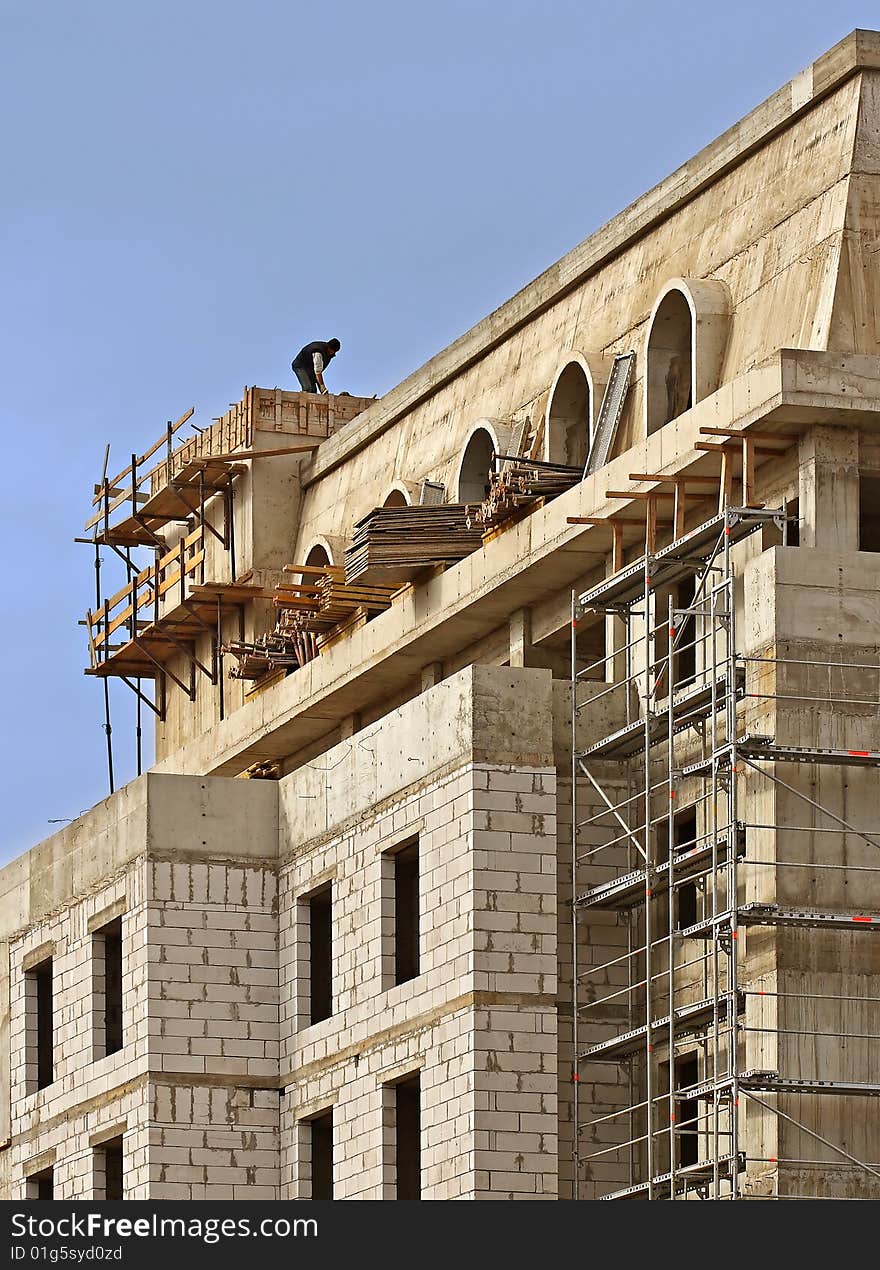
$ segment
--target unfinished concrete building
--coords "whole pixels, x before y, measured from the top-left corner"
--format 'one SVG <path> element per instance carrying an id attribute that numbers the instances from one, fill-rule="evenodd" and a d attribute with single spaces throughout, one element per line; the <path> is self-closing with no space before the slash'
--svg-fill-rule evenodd
<path id="1" fill-rule="evenodd" d="M 858 31 L 381 400 L 249 388 L 227 416 L 184 442 L 182 420 L 154 448 L 97 484 L 87 530 L 101 565 L 87 620 L 90 674 L 155 718 L 156 760 L 150 770 L 0 872 L 3 1012 L 0 1180 L 8 1198 L 880 1198 L 880 1186 L 880 35 Z"/>

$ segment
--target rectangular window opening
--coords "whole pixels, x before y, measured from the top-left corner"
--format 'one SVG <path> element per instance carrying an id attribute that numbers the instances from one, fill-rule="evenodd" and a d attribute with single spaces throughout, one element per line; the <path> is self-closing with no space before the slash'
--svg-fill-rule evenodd
<path id="1" fill-rule="evenodd" d="M 676 621 L 677 631 L 674 656 L 674 680 L 676 687 L 686 686 L 696 675 L 696 647 L 695 642 L 697 627 L 693 613 L 685 616 L 679 615 Z M 692 573 L 678 583 L 674 599 L 674 606 L 679 609 L 694 607 L 696 584 L 696 576 Z"/>
<path id="2" fill-rule="evenodd" d="M 419 976 L 419 941 L 420 935 L 419 912 L 419 843 L 417 839 L 393 855 L 394 879 L 394 913 L 395 933 L 394 946 L 395 968 L 394 984 L 401 984 Z"/>
<path id="3" fill-rule="evenodd" d="M 680 930 L 693 925 L 699 920 L 699 884 L 695 880 L 677 883 L 674 888 L 676 929 Z M 673 847 L 674 857 L 689 850 L 697 843 L 697 815 L 695 807 L 686 807 L 675 814 L 673 824 Z M 668 822 L 665 818 L 655 824 L 656 864 L 663 864 L 669 859 Z M 661 917 L 661 924 L 669 919 Z"/>
<path id="4" fill-rule="evenodd" d="M 54 1170 L 51 1166 L 27 1177 L 25 1183 L 25 1196 L 28 1201 L 54 1201 Z"/>
<path id="5" fill-rule="evenodd" d="M 49 958 L 25 972 L 25 994 L 28 1084 L 29 1092 L 40 1090 L 52 1084 L 54 1079 L 53 976 L 53 959 Z"/>
<path id="6" fill-rule="evenodd" d="M 330 1017 L 332 1013 L 332 886 L 328 885 L 308 897 L 309 939 L 309 968 L 310 1005 L 309 1014 L 310 1023 L 314 1024 Z"/>
<path id="7" fill-rule="evenodd" d="M 698 890 L 696 881 L 683 883 L 677 887 L 676 904 L 676 926 L 680 930 L 693 925 L 699 920 L 698 909 Z M 697 816 L 695 807 L 687 808 L 676 814 L 674 822 L 674 850 L 676 854 L 687 851 L 695 845 L 697 836 Z"/>
<path id="8" fill-rule="evenodd" d="M 401 1200 L 421 1200 L 421 1090 L 420 1073 L 416 1073 L 393 1086 L 394 1104 L 394 1133 L 396 1188 L 396 1199 Z"/>
<path id="9" fill-rule="evenodd" d="M 311 1180 L 311 1200 L 333 1200 L 333 1113 L 331 1109 L 306 1122 L 310 1158 Z"/>
<path id="10" fill-rule="evenodd" d="M 861 475 L 859 485 L 859 550 L 866 552 L 880 552 L 880 475 Z"/>
<path id="11" fill-rule="evenodd" d="M 94 1021 L 94 1055 L 96 1059 L 115 1053 L 123 1048 L 123 961 L 122 918 L 118 918 L 93 932 L 93 999 Z"/>
<path id="12" fill-rule="evenodd" d="M 700 1157 L 699 1144 L 699 1118 L 701 1102 L 697 1099 L 686 1099 L 678 1103 L 678 1166 L 685 1167 L 698 1163 Z M 697 1053 L 680 1056 L 675 1062 L 676 1088 L 679 1090 L 691 1088 L 699 1083 L 699 1066 Z"/>
<path id="13" fill-rule="evenodd" d="M 123 1188 L 123 1136 L 119 1135 L 102 1143 L 94 1149 L 94 1195 L 96 1199 L 108 1201 L 122 1201 L 124 1197 Z"/>

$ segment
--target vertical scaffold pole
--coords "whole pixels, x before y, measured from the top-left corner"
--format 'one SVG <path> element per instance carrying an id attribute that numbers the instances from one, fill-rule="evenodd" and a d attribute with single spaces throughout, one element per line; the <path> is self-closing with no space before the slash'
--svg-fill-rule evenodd
<path id="1" fill-rule="evenodd" d="M 726 739 L 729 755 L 727 882 L 727 905 L 730 916 L 727 1023 L 729 1040 L 730 1112 L 731 1199 L 739 1198 L 738 1160 L 739 1150 L 738 1019 L 738 878 L 736 845 L 734 838 L 738 818 L 737 787 L 738 782 L 736 696 L 736 634 L 734 578 L 730 552 L 731 514 L 729 507 L 725 511 L 724 535 L 724 559 L 726 584 L 727 630 L 726 669 Z"/>
<path id="2" fill-rule="evenodd" d="M 721 1095 L 718 1085 L 720 1078 L 721 1030 L 720 1011 L 720 964 L 717 920 L 719 911 L 718 897 L 719 875 L 718 835 L 719 831 L 718 806 L 719 789 L 718 776 L 719 726 L 717 693 L 719 660 L 718 655 L 718 605 L 725 602 L 726 591 L 710 581 L 707 575 L 707 587 L 710 596 L 709 611 L 709 623 L 711 643 L 711 696 L 710 735 L 711 753 L 709 814 L 711 818 L 711 910 L 712 926 L 711 955 L 712 959 L 711 986 L 713 1004 L 712 1027 L 712 1068 L 711 1075 L 714 1087 L 712 1094 L 711 1146 L 713 1167 L 712 1178 L 712 1199 L 720 1199 L 720 1166 L 719 1162 Z M 730 830 L 728 826 L 727 834 L 729 850 Z"/>
<path id="3" fill-rule="evenodd" d="M 674 737 L 674 708 L 673 703 L 675 652 L 675 627 L 673 599 L 670 591 L 667 603 L 667 658 L 666 663 L 667 691 L 667 885 L 668 1021 L 668 1054 L 669 1088 L 668 1102 L 669 1122 L 670 1198 L 676 1200 L 676 1113 L 674 980 L 675 976 L 675 894 L 674 853 L 675 820 Z"/>
<path id="4" fill-rule="evenodd" d="M 573 1091 L 572 1121 L 573 1131 L 573 1199 L 579 1199 L 579 1070 L 578 983 L 578 933 L 576 897 L 577 893 L 577 714 L 577 621 L 576 594 L 572 590 L 570 642 L 571 662 L 571 884 L 572 928 L 572 1073 Z"/>
<path id="5" fill-rule="evenodd" d="M 98 611 L 103 608 L 103 637 L 102 641 L 103 659 L 106 660 L 109 652 L 108 645 L 108 635 L 109 623 L 107 599 L 102 600 L 101 589 L 101 559 L 96 528 L 95 535 L 95 569 L 96 603 Z M 109 792 L 114 793 L 114 780 L 111 719 L 108 676 L 103 675 L 104 708 L 105 712 L 103 728 L 106 738 L 108 766 Z M 105 478 L 104 484 L 105 508 L 107 501 L 107 483 Z"/>
<path id="6" fill-rule="evenodd" d="M 139 677 L 136 681 L 137 686 L 136 703 L 136 751 L 137 773 L 139 777 L 142 773 L 142 710 L 141 697 L 142 681 Z"/>
<path id="7" fill-rule="evenodd" d="M 651 785 L 650 768 L 653 638 L 651 612 L 651 557 L 646 554 L 645 561 L 643 594 L 644 608 L 644 657 L 643 680 L 644 754 L 644 834 L 645 865 L 645 1023 L 646 1029 L 645 1052 L 646 1082 L 646 1155 L 648 1199 L 654 1199 L 654 1100 L 653 1053 L 652 931 L 652 887 L 653 883 L 651 833 Z"/>

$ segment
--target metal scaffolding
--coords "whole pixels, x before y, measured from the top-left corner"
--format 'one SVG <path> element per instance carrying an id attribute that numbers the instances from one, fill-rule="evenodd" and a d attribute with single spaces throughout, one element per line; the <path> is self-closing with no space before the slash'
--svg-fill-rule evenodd
<path id="1" fill-rule="evenodd" d="M 878 706 L 878 699 L 855 696 L 846 672 L 879 674 L 877 663 L 799 659 L 808 676 L 839 667 L 845 685 L 835 696 L 780 692 L 779 666 L 795 664 L 781 656 L 743 655 L 737 631 L 737 574 L 731 554 L 738 543 L 772 524 L 787 542 L 787 510 L 725 506 L 719 514 L 630 564 L 623 563 L 603 583 L 573 597 L 571 622 L 573 1102 L 575 1198 L 815 1198 L 779 1192 L 779 1169 L 787 1165 L 868 1179 L 876 1199 L 880 1169 L 804 1122 L 802 1097 L 877 1098 L 880 1085 L 867 1078 L 880 1070 L 880 997 L 855 996 L 856 1008 L 873 1014 L 874 1025 L 862 1032 L 831 1032 L 836 1044 L 866 1043 L 873 1058 L 856 1081 L 750 1065 L 749 1058 L 786 1035 L 814 1036 L 809 1028 L 781 1028 L 773 1013 L 786 996 L 744 962 L 742 933 L 754 927 L 880 933 L 880 914 L 825 911 L 778 900 L 775 878 L 789 870 L 854 870 L 880 875 L 880 855 L 869 865 L 778 859 L 777 832 L 819 834 L 880 846 L 880 828 L 856 827 L 778 773 L 788 764 L 880 766 L 878 750 L 809 748 L 787 744 L 772 730 L 780 709 L 795 700 L 831 710 L 835 703 Z M 794 1127 L 815 1150 L 796 1160 L 765 1154 L 744 1130 L 748 1102 Z M 781 824 L 761 812 L 758 791 L 766 788 L 811 805 L 804 825 Z M 584 665 L 578 637 L 596 619 L 606 623 L 606 652 Z M 802 994 L 815 1000 L 837 996 L 816 991 Z"/>

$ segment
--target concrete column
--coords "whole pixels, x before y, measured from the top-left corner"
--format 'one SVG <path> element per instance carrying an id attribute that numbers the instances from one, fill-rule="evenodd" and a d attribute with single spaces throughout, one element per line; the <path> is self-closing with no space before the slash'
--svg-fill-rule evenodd
<path id="1" fill-rule="evenodd" d="M 351 738 L 361 727 L 360 713 L 354 713 L 340 720 L 339 729 L 339 741 Z"/>
<path id="2" fill-rule="evenodd" d="M 423 668 L 421 675 L 421 687 L 423 692 L 441 682 L 443 675 L 442 662 L 433 662 Z"/>
<path id="3" fill-rule="evenodd" d="M 510 616 L 510 667 L 515 668 L 525 668 L 533 664 L 531 657 L 533 645 L 532 638 L 532 619 L 531 608 L 522 608 L 514 611 Z"/>
<path id="4" fill-rule="evenodd" d="M 800 542 L 802 546 L 812 546 L 834 551 L 857 551 L 859 544 L 859 458 L 858 431 L 828 426 L 814 426 L 801 437 L 799 445 L 799 490 Z"/>

